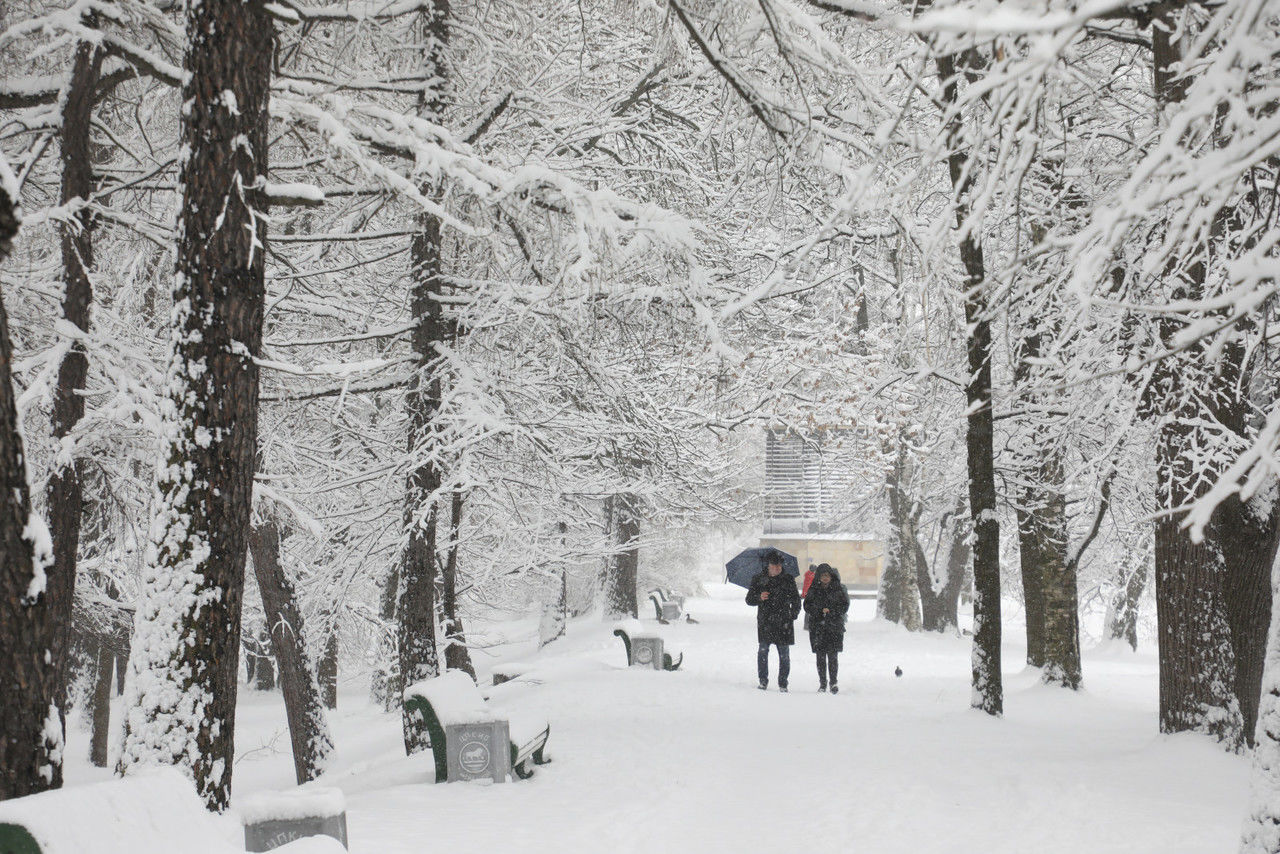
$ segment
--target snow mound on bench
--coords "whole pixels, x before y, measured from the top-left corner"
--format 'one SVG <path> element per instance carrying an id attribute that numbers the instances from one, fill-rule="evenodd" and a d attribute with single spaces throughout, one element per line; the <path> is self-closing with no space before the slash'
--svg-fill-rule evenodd
<path id="1" fill-rule="evenodd" d="M 629 618 L 619 621 L 614 624 L 614 629 L 623 631 L 630 637 L 660 637 L 654 629 L 648 628 L 639 620 L 634 618 Z"/>
<path id="2" fill-rule="evenodd" d="M 346 812 L 345 797 L 340 789 L 331 787 L 304 786 L 282 791 L 260 793 L 246 799 L 243 804 L 237 804 L 237 810 L 245 824 L 253 824 L 275 820 L 291 820 L 315 817 L 327 817 L 338 816 Z"/>
<path id="3" fill-rule="evenodd" d="M 36 840 L 44 854 L 136 854 L 140 851 L 171 852 L 186 854 L 232 854 L 243 849 L 228 842 L 221 821 L 206 811 L 190 780 L 174 768 L 156 768 L 131 771 L 129 776 L 100 783 L 45 792 L 0 803 L 0 824 L 21 825 Z"/>
<path id="4" fill-rule="evenodd" d="M 406 702 L 416 696 L 424 697 L 431 705 L 442 726 L 493 721 L 495 717 L 486 704 L 484 698 L 469 675 L 460 670 L 449 670 L 437 677 L 416 683 L 405 690 L 404 697 Z"/>

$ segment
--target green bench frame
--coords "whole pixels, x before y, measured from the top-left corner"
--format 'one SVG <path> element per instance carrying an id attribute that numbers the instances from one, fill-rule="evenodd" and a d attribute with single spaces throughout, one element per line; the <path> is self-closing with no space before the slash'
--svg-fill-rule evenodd
<path id="1" fill-rule="evenodd" d="M 43 854 L 40 846 L 27 829 L 21 825 L 8 823 L 0 823 L 0 854 Z"/>

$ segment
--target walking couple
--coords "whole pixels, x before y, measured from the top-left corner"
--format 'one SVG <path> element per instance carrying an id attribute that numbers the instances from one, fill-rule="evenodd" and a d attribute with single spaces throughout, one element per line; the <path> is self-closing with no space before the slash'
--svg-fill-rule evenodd
<path id="1" fill-rule="evenodd" d="M 795 641 L 794 622 L 803 608 L 808 616 L 811 649 L 816 655 L 820 692 L 838 692 L 838 653 L 842 651 L 846 615 L 849 608 L 849 598 L 836 569 L 825 563 L 818 566 L 802 600 L 794 578 L 784 573 L 781 553 L 774 552 L 766 557 L 766 569 L 753 578 L 746 597 L 747 604 L 757 608 L 758 664 L 759 689 L 766 690 L 768 685 L 770 646 L 776 646 L 778 653 L 778 688 L 787 693 L 790 668 L 789 648 Z"/>

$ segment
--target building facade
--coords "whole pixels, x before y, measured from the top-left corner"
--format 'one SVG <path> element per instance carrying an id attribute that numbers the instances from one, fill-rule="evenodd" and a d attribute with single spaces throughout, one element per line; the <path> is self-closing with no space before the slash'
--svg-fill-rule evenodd
<path id="1" fill-rule="evenodd" d="M 849 508 L 850 498 L 856 487 L 857 471 L 851 456 L 859 438 L 854 430 L 823 429 L 803 434 L 791 430 L 772 429 L 766 432 L 764 519 L 762 546 L 777 548 L 797 557 L 802 571 L 812 564 L 828 563 L 838 569 L 845 584 L 863 587 L 878 585 L 884 558 L 884 543 L 865 532 Z"/>

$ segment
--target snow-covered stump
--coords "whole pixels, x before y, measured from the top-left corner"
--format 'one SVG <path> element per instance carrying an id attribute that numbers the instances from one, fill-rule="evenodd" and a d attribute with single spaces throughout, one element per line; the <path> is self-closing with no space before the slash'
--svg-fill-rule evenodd
<path id="1" fill-rule="evenodd" d="M 234 854 L 240 849 L 227 842 L 217 819 L 207 812 L 191 781 L 174 768 L 157 768 L 101 783 L 49 791 L 0 803 L 0 850 L 6 854 L 131 854 L 138 852 L 181 852 L 185 854 Z"/>
<path id="2" fill-rule="evenodd" d="M 316 836 L 328 836 L 340 842 L 345 849 L 348 845 L 348 837 L 344 795 L 338 788 L 302 787 L 297 789 L 256 795 L 239 807 L 245 834 L 245 851 L 250 852 L 270 851 L 300 839 Z"/>

